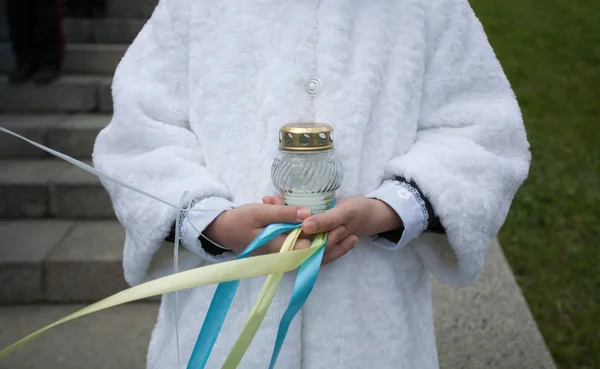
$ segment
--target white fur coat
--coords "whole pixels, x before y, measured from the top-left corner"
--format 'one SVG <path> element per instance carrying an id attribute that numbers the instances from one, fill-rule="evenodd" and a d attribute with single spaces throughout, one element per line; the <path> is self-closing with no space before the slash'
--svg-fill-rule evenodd
<path id="1" fill-rule="evenodd" d="M 114 118 L 97 139 L 93 160 L 96 168 L 176 204 L 186 189 L 192 197 L 221 196 L 236 204 L 255 202 L 273 191 L 269 170 L 277 149 L 279 127 L 297 121 L 323 121 L 335 127 L 337 152 L 346 171 L 339 196 L 368 193 L 378 187 L 384 179 L 396 175 L 415 181 L 428 197 L 447 232 L 446 236 L 424 235 L 399 251 L 382 250 L 364 239 L 354 251 L 323 268 L 314 291 L 291 327 L 277 366 L 285 369 L 382 368 L 431 369 L 437 367 L 429 273 L 452 285 L 471 284 L 482 267 L 488 247 L 502 225 L 515 192 L 527 176 L 530 155 L 520 112 L 509 84 L 467 0 L 162 0 L 118 67 L 113 83 Z M 176 216 L 176 210 L 106 182 L 118 217 L 127 231 L 124 259 L 126 277 L 132 285 L 172 272 L 164 240 Z M 181 363 L 177 366 L 172 298 L 164 297 L 148 353 L 148 368 L 185 368 L 215 287 L 211 286 L 181 292 Z M 267 368 L 279 320 L 288 302 L 295 276 L 287 274 L 262 327 L 241 364 L 241 368 Z M 207 367 L 219 368 L 247 318 L 264 278 L 243 281 Z M 183 262 L 186 268 L 202 265 L 203 260 L 189 251 Z M 310 95 L 305 87 L 313 79 L 320 81 L 320 92 Z"/>

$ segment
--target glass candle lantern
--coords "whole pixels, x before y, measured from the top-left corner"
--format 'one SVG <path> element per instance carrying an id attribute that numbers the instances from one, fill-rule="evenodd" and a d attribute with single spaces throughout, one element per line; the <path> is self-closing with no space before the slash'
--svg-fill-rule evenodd
<path id="1" fill-rule="evenodd" d="M 287 205 L 308 207 L 315 213 L 324 212 L 331 206 L 334 200 L 336 191 L 341 185 L 343 177 L 343 172 L 341 163 L 335 154 L 333 146 L 333 130 L 330 125 L 319 123 L 292 123 L 282 127 L 280 131 L 280 142 L 279 151 L 272 166 L 272 180 L 275 187 L 280 193 Z"/>

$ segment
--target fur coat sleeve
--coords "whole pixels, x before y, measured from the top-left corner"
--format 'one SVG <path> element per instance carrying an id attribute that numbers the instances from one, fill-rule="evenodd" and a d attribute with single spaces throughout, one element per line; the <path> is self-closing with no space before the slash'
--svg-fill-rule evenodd
<path id="1" fill-rule="evenodd" d="M 415 182 L 430 201 L 447 234 L 443 235 L 427 233 L 422 235 L 423 242 L 415 243 L 414 247 L 428 269 L 442 282 L 454 285 L 466 285 L 474 281 L 483 265 L 487 249 L 503 224 L 515 193 L 527 176 L 530 159 L 529 147 L 519 107 L 512 90 L 477 18 L 466 0 L 433 0 L 431 5 L 427 27 L 427 58 L 417 138 L 415 142 L 406 153 L 391 160 L 386 167 L 386 178 L 402 177 Z"/>
<path id="2" fill-rule="evenodd" d="M 189 128 L 188 74 L 188 54 L 186 49 L 187 21 L 182 13 L 173 18 L 171 12 L 177 10 L 178 0 L 160 1 L 151 17 L 126 53 L 117 70 L 113 82 L 114 115 L 112 121 L 99 135 L 95 145 L 93 159 L 96 168 L 127 183 L 177 205 L 183 193 L 189 191 L 189 199 L 215 197 L 231 199 L 228 188 L 204 166 L 203 151 L 196 136 Z M 133 285 L 147 280 L 152 258 L 168 235 L 178 210 L 108 182 L 103 182 L 113 201 L 116 214 L 126 230 L 126 243 L 124 253 L 125 277 Z"/>

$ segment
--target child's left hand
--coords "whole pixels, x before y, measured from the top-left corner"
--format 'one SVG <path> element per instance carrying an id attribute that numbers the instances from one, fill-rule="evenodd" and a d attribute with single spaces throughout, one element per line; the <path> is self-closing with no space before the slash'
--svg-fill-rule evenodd
<path id="1" fill-rule="evenodd" d="M 323 261 L 323 265 L 329 263 L 339 258 L 355 247 L 358 242 L 358 237 L 380 233 L 403 227 L 400 218 L 394 210 L 382 201 L 361 196 L 355 196 L 340 200 L 333 209 L 323 213 L 314 215 L 304 220 L 302 226 L 305 234 L 310 235 L 329 231 L 328 242 Z M 283 200 L 280 196 L 272 197 L 268 196 L 262 199 L 265 204 L 285 205 Z"/>

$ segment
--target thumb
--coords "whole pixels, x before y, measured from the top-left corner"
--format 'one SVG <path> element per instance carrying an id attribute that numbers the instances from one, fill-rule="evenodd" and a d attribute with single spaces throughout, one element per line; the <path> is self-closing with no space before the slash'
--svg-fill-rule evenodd
<path id="1" fill-rule="evenodd" d="M 303 231 L 307 234 L 313 234 L 330 231 L 344 225 L 344 219 L 342 211 L 338 208 L 334 208 L 323 213 L 312 216 L 304 220 L 302 225 Z"/>
<path id="2" fill-rule="evenodd" d="M 276 223 L 300 223 L 310 215 L 310 209 L 296 206 L 263 205 L 257 213 L 257 219 L 264 225 Z"/>

